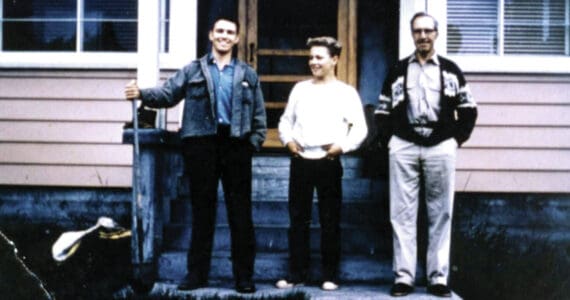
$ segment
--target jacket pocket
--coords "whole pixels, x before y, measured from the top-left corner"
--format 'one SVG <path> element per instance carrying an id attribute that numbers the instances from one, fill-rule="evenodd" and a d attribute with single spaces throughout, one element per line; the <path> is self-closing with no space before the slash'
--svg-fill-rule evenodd
<path id="1" fill-rule="evenodd" d="M 188 87 L 187 92 L 187 99 L 192 100 L 199 100 L 206 99 L 208 96 L 207 82 L 206 82 L 205 78 L 195 78 L 197 79 L 192 79 L 187 82 Z"/>
<path id="2" fill-rule="evenodd" d="M 254 83 L 252 83 L 247 80 L 243 80 L 241 83 L 242 89 L 242 101 L 244 105 L 247 104 L 251 104 L 253 101 L 255 96 L 254 93 Z"/>
<path id="3" fill-rule="evenodd" d="M 247 80 L 243 80 L 241 83 L 242 89 L 242 94 L 241 105 L 242 103 L 241 112 L 241 134 L 243 135 L 251 131 L 251 126 L 253 110 L 253 105 L 255 98 L 255 89 L 253 84 Z"/>

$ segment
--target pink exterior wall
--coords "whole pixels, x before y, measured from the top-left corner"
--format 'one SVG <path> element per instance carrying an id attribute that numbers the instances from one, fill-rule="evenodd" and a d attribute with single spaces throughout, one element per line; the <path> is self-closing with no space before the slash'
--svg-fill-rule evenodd
<path id="1" fill-rule="evenodd" d="M 0 185 L 76 186 L 107 187 L 126 187 L 131 185 L 131 176 L 132 148 L 128 145 L 122 145 L 122 127 L 131 117 L 130 104 L 122 99 L 122 89 L 128 79 L 134 76 L 134 72 L 52 71 L 30 71 L 26 70 L 8 71 L 0 71 L 0 144 Z"/>
<path id="2" fill-rule="evenodd" d="M 62 71 L 2 70 L 0 76 L 0 185 L 71 186 L 102 187 L 130 187 L 131 180 L 132 146 L 122 144 L 122 127 L 131 117 L 130 103 L 123 100 L 122 88 L 136 73 L 128 71 Z M 479 107 L 479 119 L 471 139 L 460 149 L 458 161 L 457 190 L 480 192 L 570 192 L 570 106 L 570 76 L 524 75 L 469 75 L 468 79 Z M 178 107 L 168 111 L 168 129 L 177 129 Z"/>
<path id="3" fill-rule="evenodd" d="M 457 191 L 506 192 L 570 192 L 570 76 L 524 75 L 472 75 L 467 77 L 479 108 L 479 116 L 477 125 L 471 138 L 459 152 L 458 164 Z"/>

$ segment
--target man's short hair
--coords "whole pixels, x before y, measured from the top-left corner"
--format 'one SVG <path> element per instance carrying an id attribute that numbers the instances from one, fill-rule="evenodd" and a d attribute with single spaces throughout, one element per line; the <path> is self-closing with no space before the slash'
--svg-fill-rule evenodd
<path id="1" fill-rule="evenodd" d="M 410 29 L 413 30 L 413 24 L 416 19 L 420 17 L 428 17 L 432 19 L 434 24 L 434 29 L 437 33 L 438 31 L 438 21 L 431 15 L 425 12 L 418 12 L 411 18 L 410 25 Z"/>
<path id="2" fill-rule="evenodd" d="M 235 16 L 223 15 L 219 15 L 221 16 L 216 17 L 214 21 L 211 25 L 210 31 L 213 31 L 214 27 L 217 22 L 222 20 L 230 22 L 235 24 L 236 26 L 236 31 L 239 35 L 240 26 L 239 22 Z"/>
<path id="3" fill-rule="evenodd" d="M 323 46 L 327 48 L 331 57 L 336 56 L 340 56 L 342 48 L 341 44 L 334 38 L 332 37 L 325 36 L 321 37 L 317 37 L 309 38 L 307 41 L 307 46 L 310 48 L 314 46 Z"/>

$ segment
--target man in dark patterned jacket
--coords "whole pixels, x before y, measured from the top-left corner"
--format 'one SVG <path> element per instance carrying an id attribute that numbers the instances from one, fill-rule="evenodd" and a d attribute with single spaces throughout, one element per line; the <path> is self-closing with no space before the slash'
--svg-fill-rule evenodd
<path id="1" fill-rule="evenodd" d="M 427 253 L 427 268 L 428 292 L 437 296 L 450 297 L 451 291 L 448 286 L 450 241 L 455 185 L 455 164 L 457 148 L 468 139 L 473 129 L 477 115 L 477 108 L 463 74 L 455 63 L 435 53 L 434 43 L 438 35 L 437 21 L 431 15 L 421 12 L 414 15 L 411 21 L 412 36 L 417 50 L 408 57 L 398 62 L 389 72 L 379 98 L 379 105 L 375 113 L 382 145 L 389 147 L 390 197 L 390 215 L 393 232 L 393 268 L 395 275 L 395 283 L 391 290 L 392 296 L 404 296 L 412 292 L 415 280 L 417 253 L 417 216 L 421 189 L 426 203 L 429 228 L 429 239 Z"/>

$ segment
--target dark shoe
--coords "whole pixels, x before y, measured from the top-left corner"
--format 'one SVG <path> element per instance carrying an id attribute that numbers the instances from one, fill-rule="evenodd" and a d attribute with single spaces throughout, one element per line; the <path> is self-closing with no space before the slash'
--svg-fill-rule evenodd
<path id="1" fill-rule="evenodd" d="M 452 295 L 451 291 L 447 285 L 441 284 L 435 284 L 433 285 L 429 285 L 427 288 L 427 292 L 433 295 L 440 297 L 451 297 Z"/>
<path id="2" fill-rule="evenodd" d="M 390 291 L 390 295 L 394 297 L 399 297 L 406 296 L 414 291 L 414 287 L 403 283 L 397 283 L 393 285 Z"/>
<path id="3" fill-rule="evenodd" d="M 241 280 L 236 283 L 235 290 L 239 293 L 255 293 L 256 291 L 256 289 L 254 283 L 250 280 Z"/>
<path id="4" fill-rule="evenodd" d="M 207 280 L 198 280 L 185 278 L 178 286 L 177 289 L 183 291 L 188 291 L 197 289 L 205 287 L 208 285 Z"/>

